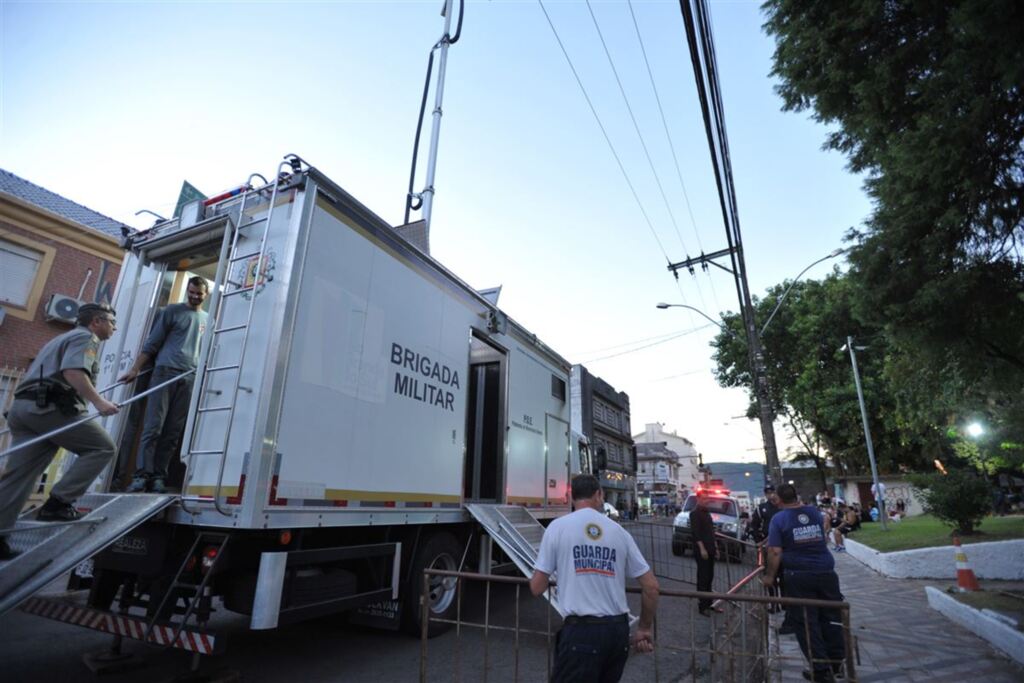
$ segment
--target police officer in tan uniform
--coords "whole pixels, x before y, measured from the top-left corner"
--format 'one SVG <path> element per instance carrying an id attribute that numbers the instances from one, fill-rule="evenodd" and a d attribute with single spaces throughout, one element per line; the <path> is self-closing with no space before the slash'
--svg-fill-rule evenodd
<path id="1" fill-rule="evenodd" d="M 110 338 L 116 329 L 115 311 L 106 304 L 85 304 L 79 308 L 76 328 L 53 339 L 44 346 L 15 390 L 15 399 L 7 416 L 13 438 L 7 467 L 0 481 L 0 530 L 14 528 L 17 517 L 42 473 L 60 447 L 79 455 L 62 478 L 53 486 L 50 497 L 39 510 L 36 518 L 42 521 L 73 521 L 82 515 L 72 506 L 115 455 L 116 447 L 108 433 L 94 421 L 87 422 L 26 447 L 17 448 L 21 444 L 74 422 L 87 413 L 87 402 L 92 404 L 101 415 L 112 415 L 118 412 L 118 406 L 99 395 L 94 384 L 99 369 L 98 352 L 100 342 Z M 15 556 L 4 538 L 0 536 L 0 561 Z"/>

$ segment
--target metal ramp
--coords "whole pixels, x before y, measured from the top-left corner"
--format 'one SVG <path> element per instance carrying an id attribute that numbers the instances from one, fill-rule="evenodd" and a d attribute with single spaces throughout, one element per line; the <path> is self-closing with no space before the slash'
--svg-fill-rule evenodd
<path id="1" fill-rule="evenodd" d="M 178 498 L 178 494 L 87 494 L 77 501 L 76 506 L 85 513 L 81 519 L 74 522 L 40 522 L 27 518 L 20 519 L 14 529 L 6 532 L 9 546 L 21 553 L 9 561 L 0 561 L 0 615 L 16 607 L 65 572 L 75 567 L 164 509 Z"/>
<path id="2" fill-rule="evenodd" d="M 530 513 L 525 507 L 514 505 L 480 504 L 466 504 L 466 509 L 484 528 L 495 542 L 509 557 L 526 577 L 532 577 L 541 542 L 545 529 Z M 549 603 L 562 615 L 557 599 L 557 589 L 553 586 L 546 594 Z"/>

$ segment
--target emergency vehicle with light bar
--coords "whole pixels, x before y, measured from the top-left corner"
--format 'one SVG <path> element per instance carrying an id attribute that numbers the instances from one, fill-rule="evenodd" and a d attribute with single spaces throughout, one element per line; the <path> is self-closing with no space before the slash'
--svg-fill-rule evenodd
<path id="1" fill-rule="evenodd" d="M 720 482 L 708 484 L 698 484 L 685 501 L 681 512 L 676 516 L 673 524 L 672 553 L 677 556 L 685 555 L 694 545 L 692 530 L 690 526 L 690 512 L 697 507 L 697 498 L 702 497 L 708 501 L 707 507 L 712 519 L 716 534 L 740 540 L 742 533 L 739 502 Z M 737 562 L 746 550 L 741 543 L 730 543 L 726 540 L 719 546 L 724 548 L 727 558 Z"/>

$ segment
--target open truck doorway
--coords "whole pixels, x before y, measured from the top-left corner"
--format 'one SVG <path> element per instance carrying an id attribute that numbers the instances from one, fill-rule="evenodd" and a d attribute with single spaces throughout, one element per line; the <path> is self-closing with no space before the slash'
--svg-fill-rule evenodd
<path id="1" fill-rule="evenodd" d="M 487 502 L 503 502 L 503 493 L 505 438 L 505 381 L 507 357 L 503 350 L 479 338 L 474 334 L 470 340 L 470 358 L 468 386 L 464 494 L 466 501 Z"/>
<path id="2" fill-rule="evenodd" d="M 169 305 L 186 303 L 188 282 L 198 276 L 206 283 L 207 291 L 212 291 L 217 265 L 216 254 L 197 263 L 193 257 L 179 264 L 157 264 L 161 271 L 154 297 L 142 313 L 146 321 L 140 340 L 142 344 L 152 331 L 158 313 Z M 121 426 L 121 432 L 118 442 L 118 459 L 109 487 L 109 491 L 122 491 L 127 488 L 134 474 L 144 466 L 141 454 L 142 438 L 146 412 L 151 396 L 133 401 Z M 180 457 L 183 434 L 178 434 L 171 449 L 166 484 L 170 490 L 180 491 L 185 475 L 185 467 Z M 130 397 L 136 397 L 150 389 L 154 364 L 153 359 L 141 369 L 140 375 L 134 380 Z M 200 310 L 210 314 L 210 296 L 202 302 Z M 126 352 L 134 359 L 141 350 L 141 344 L 138 348 L 129 348 Z M 180 269 L 175 266 L 186 265 L 188 269 Z"/>

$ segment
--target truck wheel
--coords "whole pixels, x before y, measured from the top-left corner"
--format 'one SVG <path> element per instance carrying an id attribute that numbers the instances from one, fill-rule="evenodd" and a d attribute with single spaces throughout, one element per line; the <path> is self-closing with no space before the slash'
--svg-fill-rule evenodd
<path id="1" fill-rule="evenodd" d="M 405 591 L 403 628 L 412 635 L 419 636 L 421 632 L 420 598 L 423 587 L 423 571 L 428 568 L 455 571 L 459 570 L 459 559 L 461 555 L 461 549 L 453 534 L 444 532 L 429 536 L 417 551 L 412 561 L 411 570 Z M 431 577 L 427 595 L 423 597 L 423 603 L 430 611 L 430 616 L 445 619 L 454 619 L 456 608 L 456 593 L 457 579 L 450 577 Z M 428 626 L 428 637 L 432 638 L 448 630 L 451 624 L 430 622 Z"/>

